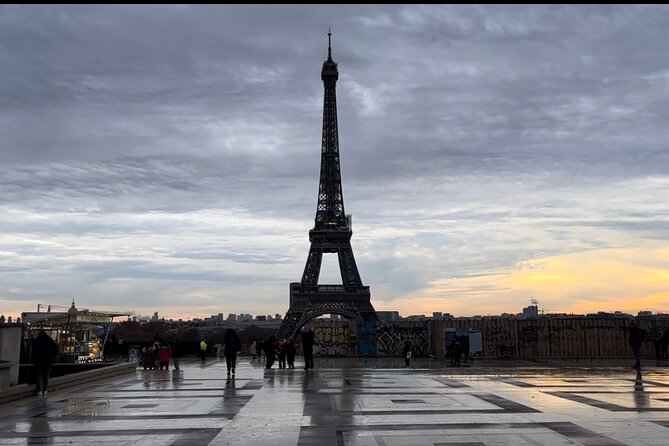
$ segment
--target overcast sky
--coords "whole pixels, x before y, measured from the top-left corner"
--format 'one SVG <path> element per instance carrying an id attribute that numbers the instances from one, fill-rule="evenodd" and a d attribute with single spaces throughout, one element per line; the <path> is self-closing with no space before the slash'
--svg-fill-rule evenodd
<path id="1" fill-rule="evenodd" d="M 376 310 L 398 310 L 404 315 L 444 311 L 460 316 L 520 311 L 534 297 L 547 312 L 669 310 L 669 7 L 619 5 L 481 6 L 459 5 L 308 5 L 86 6 L 4 5 L 0 7 L 0 313 L 15 316 L 43 304 L 119 310 L 177 318 L 200 317 L 220 313 L 284 314 L 288 307 L 289 283 L 301 280 L 316 210 L 320 156 L 323 91 L 320 70 L 327 53 L 327 30 L 332 27 L 332 53 L 340 72 L 337 88 L 342 178 L 346 213 L 353 214 L 352 246 L 363 282 L 370 286 Z M 325 256 L 320 283 L 342 283 L 334 254 Z"/>

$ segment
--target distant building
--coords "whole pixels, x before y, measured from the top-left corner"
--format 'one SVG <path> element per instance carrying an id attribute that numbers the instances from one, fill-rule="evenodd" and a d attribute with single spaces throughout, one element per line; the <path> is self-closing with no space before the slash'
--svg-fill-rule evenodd
<path id="1" fill-rule="evenodd" d="M 522 317 L 525 318 L 538 318 L 539 316 L 538 306 L 536 305 L 531 305 L 523 308 L 522 313 Z"/>
<path id="2" fill-rule="evenodd" d="M 255 320 L 258 321 L 266 321 L 267 319 L 268 318 L 264 315 L 260 315 L 256 316 Z"/>
<path id="3" fill-rule="evenodd" d="M 398 311 L 376 311 L 377 315 L 381 321 L 391 321 L 400 320 L 401 318 Z"/>
<path id="4" fill-rule="evenodd" d="M 279 314 L 275 314 L 275 315 L 274 319 L 278 321 L 281 321 L 282 320 L 282 316 Z"/>

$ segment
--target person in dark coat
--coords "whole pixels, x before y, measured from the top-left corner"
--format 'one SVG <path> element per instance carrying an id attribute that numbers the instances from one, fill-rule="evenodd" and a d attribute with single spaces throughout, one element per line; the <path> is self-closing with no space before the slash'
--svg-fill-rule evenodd
<path id="1" fill-rule="evenodd" d="M 469 335 L 465 334 L 460 337 L 461 341 L 461 345 L 463 357 L 465 363 L 470 362 L 474 363 L 473 362 L 473 357 L 471 356 L 470 347 Z"/>
<path id="2" fill-rule="evenodd" d="M 451 362 L 451 366 L 459 366 L 461 365 L 460 361 L 460 357 L 462 353 L 461 345 L 456 336 L 452 341 L 448 348 L 447 357 L 450 357 Z"/>
<path id="3" fill-rule="evenodd" d="M 274 336 L 271 336 L 268 340 L 264 341 L 262 347 L 266 357 L 266 369 L 271 369 L 275 359 L 276 344 L 276 340 Z"/>
<path id="4" fill-rule="evenodd" d="M 406 367 L 410 367 L 411 351 L 411 344 L 408 340 L 404 342 L 404 345 L 402 353 L 402 354 L 405 360 L 405 363 Z"/>
<path id="5" fill-rule="evenodd" d="M 669 344 L 669 327 L 666 327 L 663 334 L 661 344 L 661 359 L 665 360 L 669 358 L 668 352 Z"/>
<path id="6" fill-rule="evenodd" d="M 264 340 L 258 340 L 256 344 L 257 351 L 256 353 L 259 360 L 262 360 Z"/>
<path id="7" fill-rule="evenodd" d="M 282 339 L 282 340 L 278 341 L 277 344 L 277 356 L 280 370 L 281 368 L 285 369 L 286 367 L 286 341 Z"/>
<path id="8" fill-rule="evenodd" d="M 660 327 L 657 327 L 655 331 L 655 335 L 653 339 L 653 344 L 655 352 L 655 359 L 657 360 L 661 360 L 662 358 L 662 335 L 663 335 L 662 331 Z"/>
<path id="9" fill-rule="evenodd" d="M 174 338 L 171 343 L 172 357 L 173 362 L 175 370 L 180 370 L 180 360 L 183 353 L 183 346 L 180 340 Z"/>
<path id="10" fill-rule="evenodd" d="M 37 381 L 37 395 L 47 396 L 49 376 L 51 367 L 59 351 L 57 344 L 53 340 L 44 330 L 40 330 L 34 342 L 32 355 L 33 361 L 36 367 Z"/>
<path id="11" fill-rule="evenodd" d="M 294 369 L 294 363 L 297 351 L 293 340 L 291 339 L 287 341 L 286 348 L 286 355 L 288 368 L 293 369 Z"/>
<path id="12" fill-rule="evenodd" d="M 242 345 L 240 339 L 236 333 L 235 329 L 229 328 L 225 330 L 224 339 L 224 350 L 223 350 L 226 361 L 227 371 L 227 376 L 229 379 L 231 374 L 235 375 L 236 362 L 237 356 L 237 352 L 241 350 Z"/>
<path id="13" fill-rule="evenodd" d="M 310 328 L 306 328 L 308 329 L 302 333 L 302 344 L 303 352 L 305 360 L 305 370 L 312 369 L 314 368 L 313 354 L 314 338 L 314 332 Z"/>
<path id="14" fill-rule="evenodd" d="M 645 338 L 645 333 L 642 329 L 637 326 L 635 322 L 631 322 L 629 331 L 628 342 L 633 352 L 635 359 L 635 363 L 633 367 L 639 369 L 640 365 L 641 352 L 640 352 L 642 344 Z"/>
<path id="15" fill-rule="evenodd" d="M 155 368 L 155 364 L 153 352 L 153 347 L 143 347 L 141 360 L 144 370 L 152 370 Z"/>

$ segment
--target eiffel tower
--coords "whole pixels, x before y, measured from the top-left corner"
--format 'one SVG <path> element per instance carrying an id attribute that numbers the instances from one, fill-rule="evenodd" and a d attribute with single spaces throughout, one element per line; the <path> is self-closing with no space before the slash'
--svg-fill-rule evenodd
<path id="1" fill-rule="evenodd" d="M 336 101 L 336 82 L 338 78 L 337 64 L 333 61 L 331 53 L 331 33 L 329 32 L 328 58 L 322 65 L 321 78 L 324 84 L 324 102 L 320 178 L 317 209 L 314 228 L 308 232 L 311 245 L 301 282 L 290 283 L 290 307 L 276 335 L 276 339 L 293 338 L 301 327 L 313 318 L 326 314 L 337 314 L 349 319 L 379 321 L 371 302 L 369 286 L 364 286 L 360 277 L 351 246 L 350 241 L 352 234 L 350 215 L 345 215 L 341 180 Z M 342 281 L 342 285 L 318 285 L 323 253 L 337 253 Z"/>

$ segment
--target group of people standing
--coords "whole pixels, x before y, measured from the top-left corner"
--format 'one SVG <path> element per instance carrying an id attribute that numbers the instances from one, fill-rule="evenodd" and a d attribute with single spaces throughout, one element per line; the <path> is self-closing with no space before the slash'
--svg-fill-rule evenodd
<path id="1" fill-rule="evenodd" d="M 295 358 L 297 354 L 297 348 L 294 339 L 283 339 L 277 340 L 273 335 L 269 339 L 262 341 L 254 341 L 252 347 L 253 359 L 262 359 L 263 353 L 266 361 L 265 369 L 271 369 L 275 361 L 277 361 L 280 369 L 288 368 L 293 369 Z M 305 370 L 314 369 L 313 353 L 314 339 L 315 341 L 314 332 L 308 328 L 301 334 L 301 343 L 305 361 Z"/>
<path id="2" fill-rule="evenodd" d="M 633 367 L 640 370 L 641 350 L 643 342 L 648 341 L 652 341 L 655 352 L 655 360 L 665 360 L 669 359 L 668 351 L 669 343 L 669 327 L 654 329 L 654 335 L 648 333 L 637 325 L 635 322 L 631 322 L 629 327 L 628 342 L 632 350 L 635 360 Z"/>
<path id="3" fill-rule="evenodd" d="M 171 359 L 173 361 L 175 370 L 180 370 L 181 346 L 179 342 L 175 340 L 171 342 L 169 342 L 156 336 L 153 343 L 150 347 L 144 347 L 142 351 L 141 362 L 144 370 L 152 370 L 156 369 L 163 370 L 169 370 L 169 363 Z"/>
<path id="4" fill-rule="evenodd" d="M 465 334 L 466 335 L 454 336 L 446 351 L 446 358 L 450 360 L 451 366 L 460 366 L 463 358 L 465 363 L 469 361 L 473 362 L 473 358 L 471 354 L 470 347 L 469 336 Z"/>

